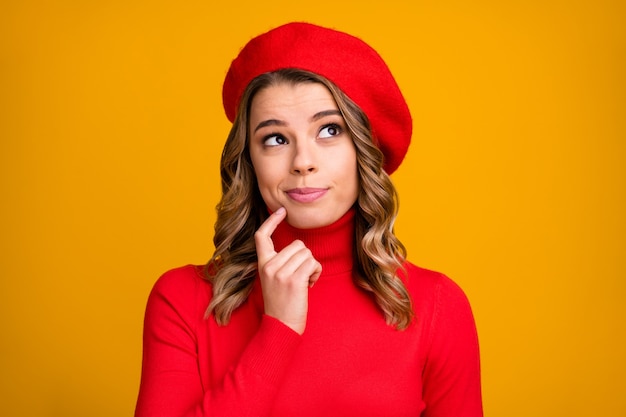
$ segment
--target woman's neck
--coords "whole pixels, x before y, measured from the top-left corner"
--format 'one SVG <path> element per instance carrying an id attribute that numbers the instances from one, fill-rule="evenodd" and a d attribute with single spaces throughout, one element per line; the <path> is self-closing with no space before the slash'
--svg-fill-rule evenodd
<path id="1" fill-rule="evenodd" d="M 298 229 L 291 226 L 286 222 L 281 223 L 273 234 L 272 238 L 277 253 L 296 239 L 300 239 L 322 265 L 322 275 L 333 275 L 351 271 L 354 263 L 355 217 L 355 209 L 351 209 L 335 222 L 327 226 L 311 229 Z"/>

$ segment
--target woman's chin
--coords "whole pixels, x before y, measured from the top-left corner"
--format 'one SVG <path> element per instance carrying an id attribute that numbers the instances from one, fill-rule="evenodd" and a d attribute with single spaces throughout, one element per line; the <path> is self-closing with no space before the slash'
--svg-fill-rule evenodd
<path id="1" fill-rule="evenodd" d="M 299 212 L 290 214 L 288 210 L 286 220 L 289 225 L 295 228 L 302 229 L 312 229 L 327 226 L 338 220 L 342 216 L 336 216 L 328 214 L 321 215 L 317 209 L 316 212 Z"/>

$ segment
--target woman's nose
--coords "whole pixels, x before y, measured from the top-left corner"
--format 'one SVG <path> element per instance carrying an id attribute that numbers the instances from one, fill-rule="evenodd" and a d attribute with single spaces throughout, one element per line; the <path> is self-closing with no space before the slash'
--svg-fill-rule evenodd
<path id="1" fill-rule="evenodd" d="M 298 141 L 294 149 L 294 152 L 292 164 L 292 173 L 301 175 L 305 175 L 317 171 L 318 166 L 312 144 L 310 141 Z"/>

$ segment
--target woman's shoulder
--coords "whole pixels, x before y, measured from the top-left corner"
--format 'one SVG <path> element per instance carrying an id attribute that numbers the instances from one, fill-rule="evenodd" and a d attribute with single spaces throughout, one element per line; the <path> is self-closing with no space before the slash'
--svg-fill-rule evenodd
<path id="1" fill-rule="evenodd" d="M 461 287 L 452 279 L 443 273 L 421 267 L 407 261 L 403 265 L 405 271 L 404 282 L 415 304 L 447 303 L 451 302 L 464 304 L 468 303 L 465 293 Z"/>
<path id="2" fill-rule="evenodd" d="M 188 308 L 194 306 L 207 306 L 210 300 L 212 292 L 210 283 L 205 277 L 205 270 L 206 266 L 191 264 L 171 269 L 161 275 L 155 283 L 150 294 L 150 300 L 160 299 L 169 304 L 182 308 Z"/>
<path id="3" fill-rule="evenodd" d="M 405 261 L 402 265 L 406 273 L 404 274 L 400 274 L 404 279 L 406 284 L 410 286 L 429 287 L 435 287 L 441 285 L 456 285 L 453 280 L 446 275 L 444 273 L 429 269 L 419 266 L 409 261 Z"/>

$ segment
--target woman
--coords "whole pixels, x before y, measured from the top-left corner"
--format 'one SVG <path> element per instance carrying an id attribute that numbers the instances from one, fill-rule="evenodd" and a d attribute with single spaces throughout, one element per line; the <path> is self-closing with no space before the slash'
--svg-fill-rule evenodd
<path id="1" fill-rule="evenodd" d="M 365 42 L 344 33 L 305 23 L 288 23 L 250 41 L 232 63 L 223 86 L 224 109 L 233 126 L 223 150 L 221 166 L 222 193 L 215 230 L 215 253 L 205 267 L 189 266 L 169 271 L 158 280 L 149 298 L 145 320 L 143 372 L 136 416 L 482 416 L 478 346 L 473 317 L 467 299 L 458 286 L 441 274 L 421 269 L 406 261 L 404 248 L 393 233 L 398 198 L 388 175 L 400 166 L 411 138 L 411 118 L 404 99 L 384 61 Z"/>

